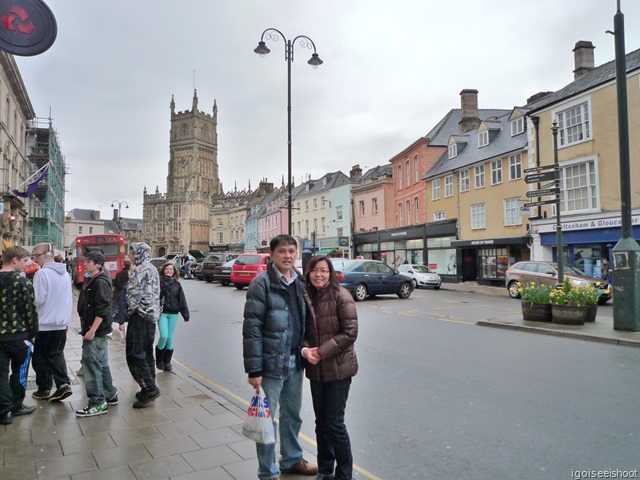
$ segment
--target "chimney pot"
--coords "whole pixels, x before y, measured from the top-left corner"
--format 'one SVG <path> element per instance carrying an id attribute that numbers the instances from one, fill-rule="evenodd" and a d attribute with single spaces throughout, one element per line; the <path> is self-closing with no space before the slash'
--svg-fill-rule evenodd
<path id="1" fill-rule="evenodd" d="M 595 46 L 589 41 L 578 41 L 573 49 L 574 57 L 574 64 L 575 68 L 573 72 L 574 74 L 574 80 L 591 71 L 594 67 L 594 52 Z"/>
<path id="2" fill-rule="evenodd" d="M 480 125 L 480 120 L 478 114 L 478 90 L 474 89 L 464 89 L 460 92 L 461 100 L 462 117 L 459 123 L 459 132 L 463 134 L 469 131 L 474 130 Z"/>

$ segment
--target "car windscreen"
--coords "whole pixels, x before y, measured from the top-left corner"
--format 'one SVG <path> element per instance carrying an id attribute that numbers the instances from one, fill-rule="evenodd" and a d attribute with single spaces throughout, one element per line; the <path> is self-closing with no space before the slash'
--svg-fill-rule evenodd
<path id="1" fill-rule="evenodd" d="M 256 265 L 261 263 L 263 257 L 259 255 L 244 255 L 236 258 L 236 264 L 241 265 Z"/>
<path id="2" fill-rule="evenodd" d="M 414 265 L 413 267 L 415 272 L 418 273 L 435 273 L 427 267 L 422 265 Z"/>

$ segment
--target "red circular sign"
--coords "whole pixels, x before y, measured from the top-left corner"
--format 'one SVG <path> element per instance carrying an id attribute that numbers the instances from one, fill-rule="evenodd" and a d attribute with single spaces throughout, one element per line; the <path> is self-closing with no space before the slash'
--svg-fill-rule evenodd
<path id="1" fill-rule="evenodd" d="M 31 56 L 39 54 L 50 48 L 57 36 L 57 26 L 55 18 L 48 6 L 41 0 L 5 0 L 0 3 L 0 49 L 12 54 L 23 56 Z"/>

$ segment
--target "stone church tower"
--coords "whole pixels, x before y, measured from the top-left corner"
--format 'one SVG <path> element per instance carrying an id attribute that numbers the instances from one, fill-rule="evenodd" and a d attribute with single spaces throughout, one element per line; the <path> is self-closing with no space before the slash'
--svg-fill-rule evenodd
<path id="1" fill-rule="evenodd" d="M 154 194 L 147 194 L 146 186 L 144 191 L 143 226 L 144 237 L 151 247 L 153 256 L 162 256 L 170 252 L 186 252 L 191 249 L 207 252 L 209 247 L 211 197 L 222 193 L 222 186 L 218 177 L 217 146 L 217 116 L 218 110 L 215 100 L 211 115 L 198 110 L 198 100 L 195 89 L 191 110 L 176 112 L 173 96 L 170 104 L 171 122 L 169 146 L 170 150 L 167 180 L 167 194 L 161 194 L 157 186 Z"/>

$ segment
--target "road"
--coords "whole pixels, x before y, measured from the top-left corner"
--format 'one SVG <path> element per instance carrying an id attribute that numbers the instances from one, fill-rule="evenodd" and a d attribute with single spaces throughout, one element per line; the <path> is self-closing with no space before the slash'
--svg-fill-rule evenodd
<path id="1" fill-rule="evenodd" d="M 640 349 L 475 326 L 475 321 L 519 310 L 519 304 L 510 299 L 449 291 L 418 290 L 406 301 L 389 296 L 358 303 L 360 332 L 356 347 L 361 370 L 353 381 L 346 418 L 352 441 L 358 478 L 394 480 L 467 478 L 474 479 L 550 479 L 573 478 L 571 470 L 630 470 L 640 468 L 640 417 L 637 406 L 640 395 Z M 242 310 L 246 291 L 191 280 L 183 282 L 192 312 L 192 321 L 177 327 L 174 356 L 191 370 L 208 379 L 230 400 L 239 403 L 250 396 L 251 390 L 244 382 L 241 345 Z M 309 391 L 305 384 L 303 435 L 313 440 L 313 415 Z"/>

